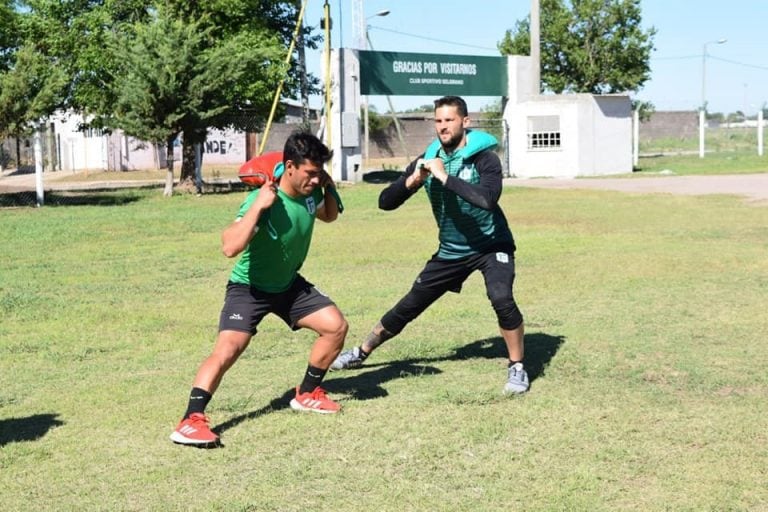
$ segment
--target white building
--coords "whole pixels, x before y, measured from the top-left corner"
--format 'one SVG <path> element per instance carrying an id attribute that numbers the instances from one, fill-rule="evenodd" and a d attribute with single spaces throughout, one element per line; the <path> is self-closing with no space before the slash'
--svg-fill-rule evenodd
<path id="1" fill-rule="evenodd" d="M 542 96 L 535 97 L 511 107 L 509 114 L 505 115 L 509 128 L 509 172 L 514 177 L 569 177 L 606 175 L 632 172 L 632 117 L 631 102 L 627 96 L 613 95 L 572 94 L 568 95 Z"/>
<path id="2" fill-rule="evenodd" d="M 110 134 L 96 129 L 80 129 L 84 119 L 78 114 L 66 115 L 62 114 L 54 117 L 51 124 L 55 134 L 56 151 L 60 169 L 66 171 L 100 170 L 123 171 L 142 169 L 160 169 L 166 167 L 166 150 L 164 146 L 141 141 L 126 135 L 119 129 Z M 242 164 L 246 159 L 246 134 L 240 131 L 211 129 L 203 146 L 203 161 L 208 164 Z M 176 166 L 181 166 L 181 137 L 174 142 L 174 159 Z"/>
<path id="3" fill-rule="evenodd" d="M 625 95 L 596 95 L 586 94 L 534 95 L 530 69 L 531 61 L 530 57 L 510 57 L 508 69 L 509 99 L 504 112 L 504 117 L 509 130 L 509 173 L 514 177 L 573 177 L 606 175 L 632 172 L 632 110 L 630 98 Z"/>

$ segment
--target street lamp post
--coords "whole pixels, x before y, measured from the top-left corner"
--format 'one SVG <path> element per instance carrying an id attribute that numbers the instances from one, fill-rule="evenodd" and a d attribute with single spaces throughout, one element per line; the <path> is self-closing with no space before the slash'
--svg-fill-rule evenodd
<path id="1" fill-rule="evenodd" d="M 702 74 L 701 93 L 702 91 L 701 104 L 699 114 L 699 157 L 704 159 L 705 144 L 706 104 L 706 71 L 707 45 L 712 44 L 723 44 L 727 42 L 727 39 L 722 39 L 705 42 L 702 49 Z"/>
<path id="2" fill-rule="evenodd" d="M 540 42 L 540 0 L 531 0 L 530 17 L 530 55 L 532 62 L 532 94 L 537 97 L 541 92 L 541 81 L 540 77 L 541 71 Z"/>
<path id="3" fill-rule="evenodd" d="M 369 110 L 368 95 L 363 96 L 363 112 L 364 138 L 363 159 L 366 166 L 367 166 L 369 158 Z M 370 49 L 370 40 L 368 34 L 368 29 L 367 20 L 376 17 L 383 17 L 390 14 L 390 10 L 385 9 L 378 12 L 373 15 L 364 18 L 364 23 L 365 25 L 363 33 L 365 38 L 364 45 L 360 45 L 366 50 Z"/>

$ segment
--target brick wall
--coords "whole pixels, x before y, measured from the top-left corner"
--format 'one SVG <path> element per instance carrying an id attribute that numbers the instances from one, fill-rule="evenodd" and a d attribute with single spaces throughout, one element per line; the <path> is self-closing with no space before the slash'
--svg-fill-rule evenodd
<path id="1" fill-rule="evenodd" d="M 659 111 L 653 113 L 648 121 L 640 123 L 639 135 L 640 141 L 646 141 L 667 138 L 693 138 L 698 136 L 698 131 L 699 113 L 696 111 Z"/>
<path id="2" fill-rule="evenodd" d="M 415 159 L 435 138 L 434 125 L 430 112 L 426 114 L 408 117 L 403 116 L 399 117 L 405 148 L 399 139 L 395 125 L 391 123 L 385 131 L 370 134 L 369 145 L 370 158 L 385 158 L 409 156 Z M 645 141 L 668 138 L 694 138 L 698 136 L 698 111 L 659 111 L 653 113 L 650 119 L 640 124 L 640 140 Z M 272 126 L 264 151 L 281 151 L 286 138 L 295 130 L 299 128 L 298 124 L 278 123 Z M 261 138 L 261 134 L 249 134 L 248 147 L 248 158 L 257 153 Z M 473 126 L 479 129 L 494 131 L 485 125 L 479 114 L 472 114 Z M 310 127 L 315 134 L 318 129 L 319 123 L 313 122 Z"/>

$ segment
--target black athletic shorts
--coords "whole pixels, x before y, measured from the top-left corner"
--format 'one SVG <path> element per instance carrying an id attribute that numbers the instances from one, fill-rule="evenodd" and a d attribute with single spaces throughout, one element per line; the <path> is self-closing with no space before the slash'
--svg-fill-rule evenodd
<path id="1" fill-rule="evenodd" d="M 485 252 L 454 260 L 439 259 L 435 256 L 427 262 L 425 266 L 416 279 L 414 286 L 436 291 L 460 293 L 463 283 L 474 271 L 479 270 L 483 273 L 487 289 L 494 285 L 505 285 L 511 291 L 515 276 L 514 247 L 510 246 L 500 246 Z"/>
<path id="2" fill-rule="evenodd" d="M 300 319 L 316 311 L 335 304 L 330 298 L 318 290 L 314 285 L 298 275 L 291 287 L 283 293 L 267 293 L 247 285 L 230 282 L 227 285 L 224 305 L 221 312 L 219 324 L 219 331 L 232 330 L 256 334 L 258 325 L 268 313 L 273 313 L 280 317 L 291 329 L 298 330 L 297 323 Z"/>

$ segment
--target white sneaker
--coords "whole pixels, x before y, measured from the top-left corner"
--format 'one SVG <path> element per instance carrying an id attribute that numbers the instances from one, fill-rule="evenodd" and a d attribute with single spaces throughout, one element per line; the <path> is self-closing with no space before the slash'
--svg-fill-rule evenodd
<path id="1" fill-rule="evenodd" d="M 530 385 L 527 373 L 524 369 L 522 363 L 519 362 L 509 367 L 508 372 L 508 379 L 504 387 L 503 392 L 505 394 L 520 394 L 528 391 Z"/>
<path id="2" fill-rule="evenodd" d="M 329 369 L 332 371 L 355 368 L 361 367 L 363 360 L 360 355 L 360 347 L 355 347 L 351 349 L 340 353 L 331 365 Z"/>

